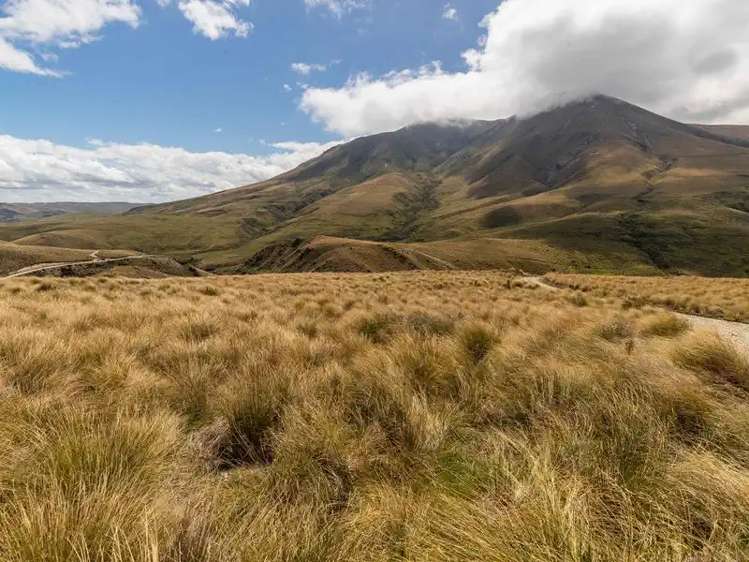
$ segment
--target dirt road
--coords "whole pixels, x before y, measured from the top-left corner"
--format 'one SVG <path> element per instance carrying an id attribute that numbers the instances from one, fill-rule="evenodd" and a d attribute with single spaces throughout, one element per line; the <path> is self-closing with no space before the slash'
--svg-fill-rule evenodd
<path id="1" fill-rule="evenodd" d="M 675 314 L 687 320 L 694 328 L 710 330 L 716 332 L 724 339 L 733 343 L 736 347 L 744 350 L 749 354 L 749 324 L 728 321 L 678 313 Z"/>
<path id="2" fill-rule="evenodd" d="M 61 269 L 68 266 L 86 265 L 95 264 L 130 261 L 150 258 L 155 257 L 150 255 L 141 255 L 129 256 L 118 258 L 102 258 L 98 257 L 99 249 L 90 254 L 91 259 L 86 261 L 70 262 L 43 263 L 25 267 L 4 276 L 1 278 L 8 279 L 30 275 L 40 272 Z"/>
<path id="3" fill-rule="evenodd" d="M 542 277 L 538 276 L 527 276 L 520 279 L 527 283 L 537 287 L 546 289 L 555 292 L 559 291 L 560 289 L 546 282 Z"/>

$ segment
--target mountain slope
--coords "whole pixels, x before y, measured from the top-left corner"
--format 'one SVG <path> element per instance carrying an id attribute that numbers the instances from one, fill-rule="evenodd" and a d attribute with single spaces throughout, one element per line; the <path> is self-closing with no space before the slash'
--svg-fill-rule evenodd
<path id="1" fill-rule="evenodd" d="M 523 240 L 553 249 L 544 267 L 598 270 L 624 268 L 630 272 L 681 271 L 715 275 L 749 275 L 749 215 L 749 138 L 743 127 L 685 125 L 619 100 L 598 96 L 528 117 L 484 122 L 415 125 L 395 132 L 365 137 L 331 149 L 318 158 L 272 180 L 190 200 L 133 209 L 121 216 L 80 219 L 51 219 L 35 223 L 0 227 L 0 238 L 26 244 L 67 245 L 128 248 L 167 254 L 217 269 L 256 269 L 264 248 L 281 248 L 296 240 L 313 241 L 317 236 L 406 244 L 451 240 L 474 252 L 489 246 L 468 244 L 477 239 L 505 240 L 509 252 Z"/>

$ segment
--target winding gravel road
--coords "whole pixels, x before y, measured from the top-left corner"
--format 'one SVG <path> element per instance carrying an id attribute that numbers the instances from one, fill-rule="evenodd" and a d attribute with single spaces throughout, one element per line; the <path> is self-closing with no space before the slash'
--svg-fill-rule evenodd
<path id="1" fill-rule="evenodd" d="M 99 249 L 90 254 L 90 260 L 74 262 L 66 262 L 44 263 L 25 267 L 5 275 L 3 278 L 8 279 L 31 275 L 35 273 L 60 269 L 69 266 L 86 265 L 108 263 L 130 261 L 151 258 L 155 256 L 142 254 L 117 258 L 102 258 L 98 257 Z"/>

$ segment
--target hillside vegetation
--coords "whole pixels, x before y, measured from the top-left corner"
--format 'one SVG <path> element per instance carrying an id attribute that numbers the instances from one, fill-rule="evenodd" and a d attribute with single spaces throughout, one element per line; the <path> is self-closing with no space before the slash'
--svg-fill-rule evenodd
<path id="1" fill-rule="evenodd" d="M 605 272 L 617 268 L 622 272 L 643 273 L 655 273 L 658 269 L 645 267 L 634 258 L 621 256 L 616 260 L 602 252 L 578 252 L 561 250 L 540 240 L 482 238 L 474 240 L 454 240 L 407 244 L 364 241 L 320 236 L 308 241 L 300 239 L 269 245 L 233 271 L 241 273 L 268 272 L 362 272 L 428 270 L 499 270 L 533 273 L 547 272 L 552 269 L 596 271 Z"/>
<path id="2" fill-rule="evenodd" d="M 267 275 L 202 279 L 14 279 L 0 287 L 0 559 L 7 562 L 368 561 L 596 561 L 745 560 L 749 553 L 749 361 L 742 351 L 710 334 L 694 333 L 688 323 L 662 311 L 628 305 L 618 297 L 536 289 L 525 281 L 500 273 L 436 273 Z"/>
<path id="3" fill-rule="evenodd" d="M 222 272 L 255 270 L 262 257 L 299 240 L 312 244 L 319 237 L 375 242 L 386 245 L 443 242 L 476 244 L 472 249 L 504 247 L 475 256 L 479 262 L 503 268 L 514 250 L 545 248 L 544 268 L 578 272 L 675 273 L 742 277 L 749 273 L 749 138 L 746 126 L 701 127 L 679 123 L 616 99 L 598 96 L 528 117 L 454 124 L 419 124 L 394 132 L 360 138 L 332 149 L 296 169 L 268 181 L 184 201 L 140 207 L 119 215 L 106 217 L 58 217 L 0 226 L 0 239 L 30 245 L 133 250 L 169 256 Z M 347 260 L 323 260 L 334 272 Z M 370 260 L 376 270 L 394 260 Z M 369 259 L 348 260 L 356 271 Z M 300 260 L 301 270 L 310 269 L 309 260 Z"/>

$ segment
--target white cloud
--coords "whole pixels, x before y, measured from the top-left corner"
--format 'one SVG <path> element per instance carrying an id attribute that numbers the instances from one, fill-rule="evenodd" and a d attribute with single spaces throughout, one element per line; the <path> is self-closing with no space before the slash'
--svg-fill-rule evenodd
<path id="1" fill-rule="evenodd" d="M 58 76 L 58 74 L 52 70 L 39 67 L 30 53 L 16 48 L 0 36 L 0 69 L 23 73 L 35 74 L 43 76 Z"/>
<path id="2" fill-rule="evenodd" d="M 749 39 L 749 3 L 744 0 L 590 0 L 506 0 L 484 20 L 486 35 L 480 39 L 478 48 L 463 53 L 466 69 L 460 72 L 445 72 L 438 66 L 403 71 L 376 78 L 365 75 L 354 77 L 338 89 L 309 88 L 303 95 L 301 107 L 328 128 L 349 136 L 391 129 L 418 121 L 470 118 L 490 119 L 526 113 L 598 92 L 620 97 L 681 120 L 702 121 L 749 122 Z"/>
<path id="3" fill-rule="evenodd" d="M 215 40 L 226 37 L 232 34 L 237 37 L 247 37 L 253 28 L 253 23 L 239 19 L 235 12 L 236 8 L 243 6 L 249 6 L 251 0 L 226 0 L 219 2 L 212 0 L 181 0 L 178 6 L 184 17 L 193 23 L 193 31 L 203 35 L 211 40 Z"/>
<path id="4" fill-rule="evenodd" d="M 283 90 L 286 92 L 290 92 L 292 91 L 292 87 L 288 84 L 287 83 L 283 84 Z"/>
<path id="5" fill-rule="evenodd" d="M 346 13 L 358 9 L 362 9 L 368 7 L 370 4 L 370 0 L 304 0 L 305 4 L 308 8 L 322 8 L 326 9 L 336 16 L 340 18 Z"/>
<path id="6" fill-rule="evenodd" d="M 50 76 L 61 76 L 61 72 L 39 66 L 28 48 L 40 46 L 59 48 L 74 48 L 98 39 L 98 33 L 109 23 L 123 23 L 135 27 L 139 26 L 141 10 L 132 0 L 9 0 L 0 9 L 3 15 L 0 19 L 0 67 L 11 71 Z M 48 59 L 51 53 L 46 53 Z"/>
<path id="7" fill-rule="evenodd" d="M 321 64 L 312 64 L 300 62 L 291 64 L 291 69 L 298 74 L 305 76 L 309 75 L 315 71 L 319 72 L 323 72 L 327 69 L 327 65 Z"/>
<path id="8" fill-rule="evenodd" d="M 442 14 L 442 18 L 447 20 L 454 21 L 458 20 L 458 10 L 449 3 L 444 6 Z"/>
<path id="9" fill-rule="evenodd" d="M 275 151 L 267 155 L 232 154 L 220 152 L 194 153 L 181 148 L 145 144 L 129 145 L 91 140 L 85 149 L 56 144 L 46 140 L 26 140 L 0 134 L 0 200 L 8 202 L 41 201 L 104 201 L 123 200 L 139 202 L 159 202 L 191 197 L 267 179 L 291 169 L 337 144 L 282 142 L 271 144 Z"/>
<path id="10" fill-rule="evenodd" d="M 220 128 L 216 128 L 212 131 L 216 134 L 220 134 L 223 133 L 223 128 L 219 127 Z"/>
<path id="11" fill-rule="evenodd" d="M 91 38 L 108 23 L 121 22 L 135 27 L 139 24 L 140 8 L 129 0 L 9 0 L 2 9 L 6 16 L 0 19 L 0 33 L 6 37 L 23 39 L 36 43 L 51 43 L 63 41 L 74 42 L 85 42 Z"/>

